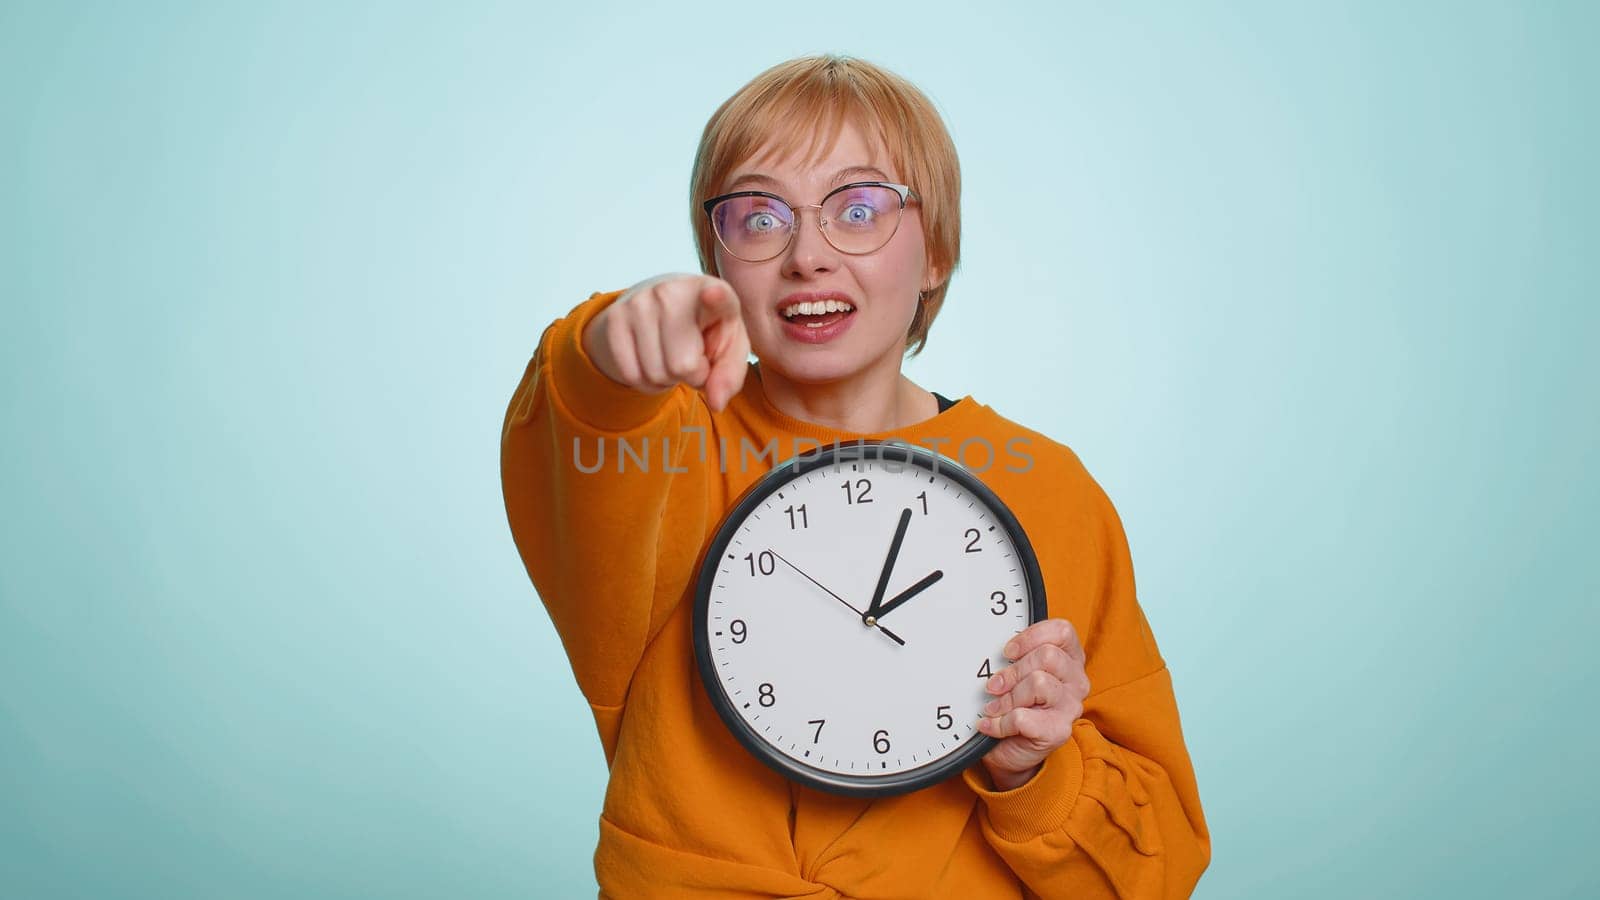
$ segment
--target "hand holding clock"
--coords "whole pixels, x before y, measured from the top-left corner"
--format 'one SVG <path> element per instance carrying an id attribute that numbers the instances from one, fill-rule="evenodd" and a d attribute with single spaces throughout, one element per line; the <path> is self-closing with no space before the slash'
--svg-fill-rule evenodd
<path id="1" fill-rule="evenodd" d="M 993 676 L 985 689 L 997 697 L 986 705 L 977 726 L 980 732 L 1002 740 L 982 758 L 996 788 L 1004 792 L 1030 781 L 1050 753 L 1066 743 L 1091 687 L 1085 669 L 1085 654 L 1074 626 L 1065 619 L 1054 618 L 1034 623 L 1007 643 L 1004 654 L 1015 662 Z"/>

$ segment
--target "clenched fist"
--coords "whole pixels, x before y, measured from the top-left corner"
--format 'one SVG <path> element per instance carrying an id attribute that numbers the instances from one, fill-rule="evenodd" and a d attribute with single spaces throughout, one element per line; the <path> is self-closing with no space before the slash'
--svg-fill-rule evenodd
<path id="1" fill-rule="evenodd" d="M 683 382 L 702 391 L 713 411 L 721 411 L 743 385 L 750 348 L 738 298 L 727 281 L 707 275 L 670 274 L 648 279 L 628 289 L 592 319 L 581 338 L 585 350 L 599 369 L 614 381 L 645 393 L 658 393 Z"/>

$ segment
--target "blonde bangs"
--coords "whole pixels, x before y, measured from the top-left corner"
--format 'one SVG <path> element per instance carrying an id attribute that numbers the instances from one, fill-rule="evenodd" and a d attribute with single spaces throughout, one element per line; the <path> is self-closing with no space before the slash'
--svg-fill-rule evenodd
<path id="1" fill-rule="evenodd" d="M 906 341 L 913 354 L 921 350 L 959 260 L 959 165 L 952 142 L 937 112 L 924 94 L 900 77 L 862 60 L 830 55 L 790 60 L 763 72 L 724 102 L 708 121 L 696 155 L 691 180 L 691 215 L 702 271 L 716 275 L 715 238 L 700 203 L 719 193 L 740 163 L 785 162 L 804 152 L 807 162 L 818 162 L 833 146 L 847 121 L 883 151 L 896 172 L 921 197 L 921 211 L 929 266 L 943 275 L 940 285 L 924 294 Z"/>

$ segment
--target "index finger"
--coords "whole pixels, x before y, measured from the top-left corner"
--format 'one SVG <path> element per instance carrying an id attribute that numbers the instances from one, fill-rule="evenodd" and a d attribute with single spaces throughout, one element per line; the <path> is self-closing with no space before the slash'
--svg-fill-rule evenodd
<path id="1" fill-rule="evenodd" d="M 1047 644 L 1054 644 L 1060 647 L 1071 657 L 1084 664 L 1087 660 L 1076 629 L 1068 620 L 1061 618 L 1051 618 L 1033 624 L 1010 640 L 1002 651 L 1009 660 L 1015 661 L 1039 646 Z"/>
<path id="2" fill-rule="evenodd" d="M 738 297 L 726 282 L 713 277 L 707 277 L 700 286 L 698 292 L 700 302 L 697 307 L 697 324 L 703 329 L 721 320 L 740 317 L 741 313 Z"/>

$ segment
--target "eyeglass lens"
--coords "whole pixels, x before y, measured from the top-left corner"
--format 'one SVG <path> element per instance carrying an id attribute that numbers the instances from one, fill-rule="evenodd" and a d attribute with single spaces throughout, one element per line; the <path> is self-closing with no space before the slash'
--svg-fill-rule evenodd
<path id="1" fill-rule="evenodd" d="M 864 185 L 846 189 L 828 197 L 822 207 L 823 233 L 834 247 L 842 252 L 854 254 L 870 253 L 882 247 L 896 231 L 903 205 L 899 193 L 890 188 Z M 747 261 L 762 261 L 776 256 L 786 248 L 795 227 L 795 211 L 784 202 L 768 196 L 742 196 L 724 200 L 713 208 L 711 219 L 719 237 L 731 254 Z"/>

